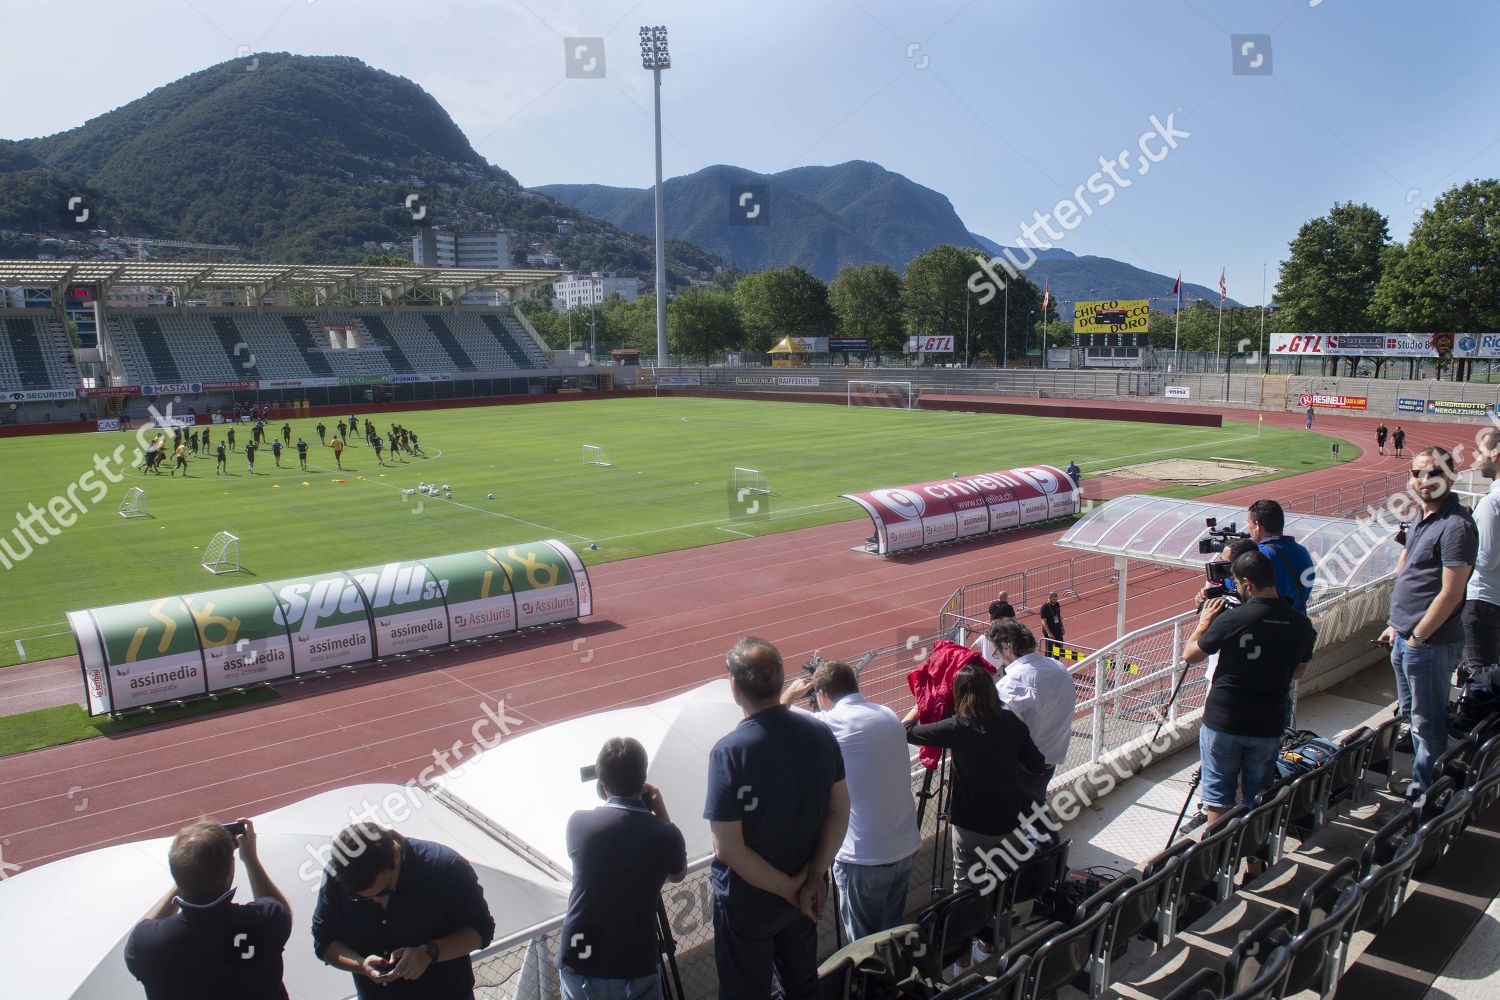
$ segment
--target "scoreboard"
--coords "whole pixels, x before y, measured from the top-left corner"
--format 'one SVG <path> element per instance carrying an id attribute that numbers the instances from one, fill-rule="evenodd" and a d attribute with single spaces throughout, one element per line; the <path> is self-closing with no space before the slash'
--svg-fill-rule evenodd
<path id="1" fill-rule="evenodd" d="M 1077 348 L 1149 348 L 1151 344 L 1151 334 L 1141 333 L 1075 333 L 1073 337 L 1073 345 Z"/>

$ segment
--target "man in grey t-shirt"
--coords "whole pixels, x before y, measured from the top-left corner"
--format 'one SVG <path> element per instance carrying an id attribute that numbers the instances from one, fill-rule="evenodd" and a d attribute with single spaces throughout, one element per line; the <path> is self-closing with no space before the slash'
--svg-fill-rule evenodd
<path id="1" fill-rule="evenodd" d="M 1421 796 L 1434 779 L 1433 764 L 1447 747 L 1446 713 L 1453 673 L 1464 652 L 1463 606 L 1466 586 L 1477 555 L 1477 532 L 1472 516 L 1460 503 L 1452 488 L 1456 475 L 1450 453 L 1441 447 L 1428 447 L 1413 455 L 1411 462 L 1412 485 L 1421 501 L 1421 518 L 1407 530 L 1406 546 L 1398 563 L 1387 628 L 1378 641 L 1390 648 L 1400 708 L 1410 721 L 1414 751 L 1413 774 L 1408 797 Z"/>

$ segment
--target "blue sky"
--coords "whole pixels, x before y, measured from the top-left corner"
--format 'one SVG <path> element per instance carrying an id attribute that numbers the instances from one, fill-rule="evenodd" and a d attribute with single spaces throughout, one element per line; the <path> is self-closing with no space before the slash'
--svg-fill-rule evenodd
<path id="1" fill-rule="evenodd" d="M 1231 297 L 1259 303 L 1262 263 L 1269 263 L 1269 285 L 1299 225 L 1342 199 L 1367 202 L 1388 216 L 1393 237 L 1404 238 L 1420 205 L 1463 179 L 1500 175 L 1500 119 L 1492 106 L 1500 79 L 1491 54 L 1500 8 L 1486 0 L 1427 5 L 1372 0 L 1168 0 L 1129 4 L 1060 0 L 823 0 L 742 2 L 478 0 L 85 0 L 65 6 L 34 0 L 8 9 L 0 49 L 7 85 L 0 92 L 0 136 L 22 138 L 67 129 L 187 73 L 251 50 L 350 55 L 419 83 L 442 103 L 481 153 L 528 185 L 572 181 L 647 187 L 652 175 L 650 75 L 639 67 L 638 26 L 668 24 L 673 61 L 664 83 L 665 165 L 669 177 L 725 162 L 764 172 L 857 159 L 872 160 L 946 194 L 970 229 L 1002 242 L 1015 242 L 1021 222 L 1052 209 L 1121 148 L 1134 150 L 1152 115 L 1192 134 L 1106 205 L 1099 205 L 1056 245 L 1075 252 L 1101 254 L 1212 286 L 1225 267 Z M 605 78 L 567 79 L 564 38 L 604 37 Z M 1231 35 L 1269 35 L 1270 75 L 1235 75 Z M 1247 65 L 1266 48 L 1256 40 L 1245 59 Z"/>

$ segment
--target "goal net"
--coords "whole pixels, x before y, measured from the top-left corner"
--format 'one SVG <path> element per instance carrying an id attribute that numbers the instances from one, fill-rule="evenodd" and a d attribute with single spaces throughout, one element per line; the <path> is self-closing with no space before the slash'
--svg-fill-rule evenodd
<path id="1" fill-rule="evenodd" d="M 203 568 L 213 574 L 219 574 L 237 572 L 240 568 L 240 542 L 237 537 L 227 532 L 217 532 L 205 549 L 202 564 Z"/>
<path id="2" fill-rule="evenodd" d="M 847 388 L 847 405 L 851 407 L 859 406 L 914 409 L 917 393 L 913 383 L 908 381 L 857 380 L 850 379 Z"/>
<path id="3" fill-rule="evenodd" d="M 147 517 L 147 503 L 145 491 L 139 487 L 130 487 L 118 507 L 118 513 L 124 518 Z"/>
<path id="4" fill-rule="evenodd" d="M 612 467 L 612 463 L 608 458 L 603 447 L 598 445 L 584 444 L 582 448 L 582 457 L 583 465 L 588 466 Z"/>
<path id="5" fill-rule="evenodd" d="M 737 495 L 770 495 L 771 491 L 767 477 L 761 470 L 743 467 L 734 467 L 733 472 L 733 486 Z"/>

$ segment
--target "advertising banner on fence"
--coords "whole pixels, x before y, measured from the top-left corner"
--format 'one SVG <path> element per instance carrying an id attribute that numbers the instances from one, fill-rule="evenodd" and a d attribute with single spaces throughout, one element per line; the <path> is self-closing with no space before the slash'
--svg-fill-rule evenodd
<path id="1" fill-rule="evenodd" d="M 159 383 L 157 384 L 143 384 L 140 388 L 140 394 L 144 396 L 177 395 L 185 394 L 190 395 L 197 394 L 202 391 L 202 383 Z"/>
<path id="2" fill-rule="evenodd" d="M 118 431 L 120 428 L 120 422 L 118 418 L 97 419 L 97 429 L 100 431 Z"/>
<path id="3" fill-rule="evenodd" d="M 1300 407 L 1306 407 L 1365 410 L 1368 404 L 1367 396 L 1347 396 L 1334 394 L 1314 393 L 1301 393 L 1298 398 Z"/>
<path id="4" fill-rule="evenodd" d="M 1493 416 L 1495 412 L 1495 407 L 1493 403 L 1474 401 L 1460 401 L 1426 400 L 1426 411 L 1431 414 L 1483 417 Z"/>
<path id="5" fill-rule="evenodd" d="M 8 390 L 0 391 L 0 397 L 9 402 L 53 401 L 78 399 L 78 391 L 71 389 L 47 389 L 45 390 Z"/>
<path id="6" fill-rule="evenodd" d="M 1181 386 L 1169 386 L 1165 386 L 1165 396 L 1168 398 L 1190 398 L 1191 394 L 1189 387 Z"/>
<path id="7" fill-rule="evenodd" d="M 386 384 L 386 375 L 365 374 L 365 375 L 339 376 L 336 380 L 336 384 L 344 386 Z"/>
<path id="8" fill-rule="evenodd" d="M 271 589 L 262 583 L 189 595 L 183 598 L 197 631 L 198 641 L 204 653 L 208 690 L 216 691 L 289 677 L 293 674 L 293 657 L 287 628 L 283 621 L 282 608 Z"/>
<path id="9" fill-rule="evenodd" d="M 1096 301 L 1080 301 L 1075 304 L 1074 319 L 1074 333 L 1147 332 L 1149 324 L 1149 299 L 1127 300 L 1112 299 Z"/>
<path id="10" fill-rule="evenodd" d="M 308 378 L 276 379 L 264 379 L 258 381 L 258 388 L 265 390 L 328 387 L 341 384 L 337 377 L 310 377 Z"/>
<path id="11" fill-rule="evenodd" d="M 453 381 L 452 374 L 440 373 L 438 374 L 393 374 L 385 377 L 388 384 L 397 384 L 443 382 L 449 382 Z"/>
<path id="12" fill-rule="evenodd" d="M 113 386 L 78 388 L 75 391 L 77 398 L 107 398 L 130 397 L 141 395 L 141 387 L 137 385 L 124 385 L 120 386 Z"/>
<path id="13" fill-rule="evenodd" d="M 561 541 L 543 541 L 302 577 L 68 613 L 67 620 L 77 643 L 91 714 L 102 714 L 248 685 L 515 630 L 520 627 L 569 621 L 593 613 L 588 574 L 577 554 Z"/>
<path id="14" fill-rule="evenodd" d="M 1500 356 L 1500 335 L 1464 335 L 1460 337 L 1450 333 L 1376 333 L 1298 334 L 1276 333 L 1272 335 L 1272 354 L 1345 357 L 1349 356 L 1427 358 L 1448 357 L 1460 352 L 1468 356 Z M 1492 355 L 1479 354 L 1482 340 L 1488 336 L 1495 336 L 1491 348 L 1496 352 Z M 1472 352 L 1457 350 L 1456 340 L 1473 348 Z"/>
<path id="15" fill-rule="evenodd" d="M 1422 413 L 1426 412 L 1426 398 L 1397 397 L 1396 405 L 1396 409 L 1401 412 L 1409 412 Z"/>
<path id="16" fill-rule="evenodd" d="M 668 387 L 696 387 L 701 384 L 700 376 L 696 374 L 680 374 L 676 375 L 660 375 L 656 380 L 657 386 Z"/>
<path id="17" fill-rule="evenodd" d="M 258 388 L 260 383 L 256 380 L 220 380 L 216 381 L 206 381 L 201 383 L 203 391 L 252 391 Z"/>
<path id="18" fill-rule="evenodd" d="M 813 375 L 809 376 L 776 376 L 775 381 L 776 386 L 799 387 L 819 387 L 821 377 Z"/>
<path id="19" fill-rule="evenodd" d="M 955 337 L 951 336 L 912 336 L 907 339 L 906 353 L 953 353 Z"/>
<path id="20" fill-rule="evenodd" d="M 1080 494 L 1065 473 L 1053 467 L 1027 467 L 896 488 L 889 488 L 841 495 L 861 506 L 871 517 L 876 529 L 876 551 L 883 555 L 1015 528 L 1071 514 L 1078 510 Z"/>
<path id="21" fill-rule="evenodd" d="M 1455 336 L 1452 349 L 1454 356 L 1469 358 L 1500 358 L 1500 333 L 1483 333 L 1481 334 L 1460 334 Z"/>
<path id="22" fill-rule="evenodd" d="M 870 349 L 868 338 L 850 337 L 829 337 L 828 342 L 828 352 L 866 352 Z"/>

